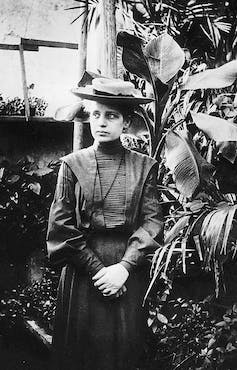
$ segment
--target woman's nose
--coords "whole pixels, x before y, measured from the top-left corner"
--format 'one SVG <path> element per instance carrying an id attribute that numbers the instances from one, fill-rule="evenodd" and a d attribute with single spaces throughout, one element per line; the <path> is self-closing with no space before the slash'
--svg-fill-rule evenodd
<path id="1" fill-rule="evenodd" d="M 106 121 L 105 117 L 101 115 L 99 119 L 99 122 L 98 122 L 100 126 L 106 126 Z"/>

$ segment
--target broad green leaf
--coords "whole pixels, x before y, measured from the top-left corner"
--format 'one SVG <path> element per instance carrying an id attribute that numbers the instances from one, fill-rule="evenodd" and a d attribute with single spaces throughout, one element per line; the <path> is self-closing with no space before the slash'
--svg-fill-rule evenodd
<path id="1" fill-rule="evenodd" d="M 134 74 L 141 78 L 142 78 L 151 83 L 152 81 L 152 77 L 150 69 L 143 52 L 142 47 L 143 41 L 139 38 L 133 35 L 123 31 L 120 31 L 117 36 L 117 45 L 123 47 L 123 51 L 122 58 L 124 66 L 129 72 Z"/>
<path id="2" fill-rule="evenodd" d="M 237 61 L 235 60 L 225 64 L 220 67 L 213 69 L 206 70 L 202 72 L 190 76 L 187 80 L 181 87 L 182 90 L 189 90 L 206 89 L 211 88 L 215 89 L 224 88 L 229 86 L 233 84 L 237 77 Z"/>
<path id="3" fill-rule="evenodd" d="M 196 126 L 212 139 L 216 141 L 237 141 L 237 125 L 229 121 L 222 119 L 221 118 L 202 113 L 197 113 L 191 112 L 191 115 Z"/>
<path id="4" fill-rule="evenodd" d="M 174 77 L 178 73 L 180 69 L 183 65 L 185 61 L 185 55 L 182 49 L 172 37 L 166 33 L 164 33 L 156 38 L 148 42 L 144 50 L 144 53 L 148 60 L 150 68 L 152 72 L 153 76 L 159 79 L 164 83 L 166 83 Z"/>
<path id="5" fill-rule="evenodd" d="M 154 86 L 156 90 L 159 94 L 159 97 L 163 97 L 167 91 L 167 87 L 159 78 L 157 74 L 153 74 L 150 68 L 150 65 L 143 51 L 143 41 L 139 38 L 126 32 L 122 31 L 117 34 L 117 45 L 123 47 L 122 58 L 123 63 L 125 68 L 131 73 L 136 75 L 141 78 L 146 80 L 153 86 Z"/>
<path id="6" fill-rule="evenodd" d="M 166 160 L 166 164 L 172 172 L 178 191 L 184 196 L 188 198 L 192 197 L 194 193 L 201 184 L 208 181 L 214 171 L 214 167 L 207 162 L 199 153 L 195 147 L 187 132 L 183 132 L 177 133 L 172 131 L 166 136 L 165 154 Z"/>

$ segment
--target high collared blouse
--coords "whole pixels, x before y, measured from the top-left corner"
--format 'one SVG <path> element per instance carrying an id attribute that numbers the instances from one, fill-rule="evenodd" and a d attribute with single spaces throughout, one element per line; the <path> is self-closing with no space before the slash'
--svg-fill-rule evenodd
<path id="1" fill-rule="evenodd" d="M 107 230 L 119 229 L 128 234 L 127 248 L 121 262 L 130 271 L 144 261 L 144 256 L 157 248 L 162 240 L 163 224 L 161 209 L 159 204 L 156 183 L 156 161 L 144 155 L 124 149 L 121 145 L 111 152 L 110 151 L 93 146 L 68 155 L 62 158 L 62 163 L 59 173 L 55 196 L 50 212 L 47 242 L 49 256 L 52 263 L 59 264 L 73 263 L 79 269 L 83 269 L 92 275 L 98 272 L 104 265 L 95 253 L 88 247 L 87 242 L 88 235 L 92 232 L 103 232 Z"/>

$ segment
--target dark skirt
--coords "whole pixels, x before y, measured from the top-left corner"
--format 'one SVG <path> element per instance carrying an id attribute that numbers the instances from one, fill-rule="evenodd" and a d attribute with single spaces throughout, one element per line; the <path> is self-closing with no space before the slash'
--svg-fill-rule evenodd
<path id="1" fill-rule="evenodd" d="M 147 329 L 145 313 L 142 304 L 143 299 L 147 285 L 147 268 L 141 268 L 131 272 L 126 284 L 127 292 L 119 298 L 112 298 L 104 297 L 93 285 L 90 278 L 84 273 L 76 271 L 72 265 L 68 265 L 63 268 L 59 285 L 57 306 L 55 318 L 53 341 L 53 369 L 58 370 L 132 370 L 138 368 L 140 359 L 143 352 L 144 340 Z M 119 262 L 124 254 L 128 237 L 122 233 L 99 233 L 93 235 L 89 243 L 90 247 L 96 252 L 106 266 Z"/>

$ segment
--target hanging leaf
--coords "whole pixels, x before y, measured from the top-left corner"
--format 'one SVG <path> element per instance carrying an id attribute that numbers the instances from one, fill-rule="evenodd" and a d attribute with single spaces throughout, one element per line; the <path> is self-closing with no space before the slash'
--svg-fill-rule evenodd
<path id="1" fill-rule="evenodd" d="M 173 255 L 174 255 L 174 251 L 178 243 L 178 241 L 175 241 L 170 245 L 165 261 L 164 273 L 166 276 L 168 268 L 170 263 L 171 263 Z"/>
<path id="2" fill-rule="evenodd" d="M 237 125 L 229 121 L 222 119 L 221 118 L 202 113 L 197 113 L 191 112 L 191 115 L 194 122 L 196 126 L 212 139 L 216 141 L 237 141 Z"/>
<path id="3" fill-rule="evenodd" d="M 182 261 L 182 265 L 183 273 L 186 274 L 186 252 L 188 240 L 188 236 L 186 234 L 186 236 L 182 238 L 181 245 Z"/>
<path id="4" fill-rule="evenodd" d="M 194 235 L 193 238 L 195 244 L 196 250 L 197 250 L 200 261 L 203 261 L 202 249 L 201 246 L 200 239 L 199 235 Z"/>
<path id="5" fill-rule="evenodd" d="M 166 33 L 164 33 L 156 38 L 148 42 L 144 50 L 144 53 L 147 58 L 151 70 L 154 77 L 160 79 L 164 83 L 166 83 L 174 77 L 178 73 L 180 69 L 183 65 L 185 61 L 185 54 L 177 43 L 171 36 Z"/>
<path id="6" fill-rule="evenodd" d="M 149 294 L 162 268 L 162 265 L 161 265 L 163 258 L 167 251 L 167 247 L 165 244 L 164 246 L 156 250 L 153 257 L 151 270 L 152 278 L 149 285 L 143 300 L 143 305 L 144 305 Z"/>
<path id="7" fill-rule="evenodd" d="M 159 97 L 162 97 L 167 91 L 167 86 L 159 78 L 157 74 L 153 74 L 150 68 L 150 66 L 146 57 L 144 54 L 142 46 L 144 42 L 139 38 L 126 32 L 122 31 L 117 34 L 117 45 L 123 47 L 122 59 L 124 66 L 130 73 L 134 74 L 150 83 L 156 90 L 159 94 Z"/>
<path id="8" fill-rule="evenodd" d="M 234 206 L 228 206 L 227 211 L 228 213 L 226 222 L 225 226 L 223 239 L 222 242 L 222 247 L 220 253 L 221 254 L 227 254 L 227 244 L 229 239 L 232 226 L 234 220 L 235 212 L 236 214 L 237 205 L 232 205 Z M 236 227 L 236 224 L 235 225 Z"/>
<path id="9" fill-rule="evenodd" d="M 203 224 L 201 228 L 201 237 L 204 247 L 205 245 L 204 258 L 204 262 L 205 266 L 209 268 L 211 259 L 216 257 L 216 256 L 220 251 L 220 247 L 222 243 L 223 235 L 223 230 L 226 220 L 228 213 L 227 209 L 223 208 L 222 209 L 211 211 L 204 219 Z"/>
<path id="10" fill-rule="evenodd" d="M 208 181 L 214 171 L 214 167 L 205 160 L 199 153 L 195 147 L 192 141 L 188 136 L 187 132 L 182 132 L 178 133 L 171 131 L 166 138 L 165 154 L 166 160 L 166 164 L 173 174 L 174 179 L 176 183 L 176 186 L 180 193 L 186 197 L 191 198 L 197 188 L 203 183 Z"/>
<path id="11" fill-rule="evenodd" d="M 95 78 L 102 78 L 100 77 L 106 78 L 106 77 L 99 74 L 93 73 L 95 72 L 85 71 L 81 79 L 78 83 L 78 87 L 84 87 L 88 85 L 91 85 L 92 84 L 92 80 Z"/>
<path id="12" fill-rule="evenodd" d="M 175 239 L 186 226 L 187 226 L 190 219 L 190 216 L 185 216 L 181 218 L 180 218 L 171 229 L 171 230 L 168 231 L 165 238 L 165 244 L 168 244 Z"/>
<path id="13" fill-rule="evenodd" d="M 200 228 L 199 232 L 201 241 L 203 246 L 205 246 L 204 251 L 204 263 L 205 267 L 210 268 L 210 260 L 216 261 L 217 260 L 222 262 L 223 256 L 227 256 L 229 252 L 232 253 L 231 248 L 227 250 L 228 243 L 231 237 L 235 236 L 236 230 L 236 223 L 234 217 L 237 209 L 237 205 L 230 205 L 226 203 L 226 204 L 220 206 L 216 209 L 208 213 L 203 220 L 202 224 L 200 224 Z"/>
<path id="14" fill-rule="evenodd" d="M 80 113 L 78 112 L 82 112 L 83 108 L 83 104 L 82 101 L 69 105 L 60 107 L 56 110 L 54 118 L 58 121 L 71 121 Z"/>
<path id="15" fill-rule="evenodd" d="M 206 70 L 197 74 L 192 75 L 188 79 L 181 87 L 182 90 L 190 90 L 205 89 L 210 88 L 215 89 L 224 88 L 232 85 L 237 77 L 237 61 L 235 60 L 225 64 L 220 67 L 213 69 Z"/>
<path id="16" fill-rule="evenodd" d="M 123 53 L 122 58 L 124 66 L 129 72 L 134 74 L 141 78 L 142 78 L 151 83 L 152 83 L 152 77 L 150 69 L 143 52 L 142 47 L 143 41 L 139 38 L 133 35 L 123 31 L 120 31 L 117 36 L 117 45 L 123 47 Z"/>

